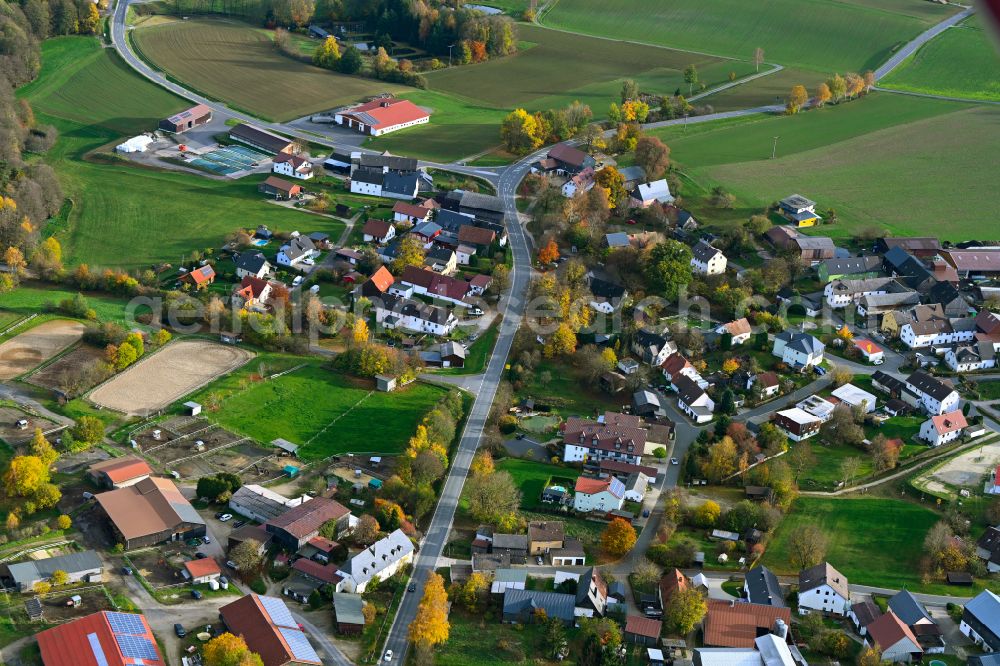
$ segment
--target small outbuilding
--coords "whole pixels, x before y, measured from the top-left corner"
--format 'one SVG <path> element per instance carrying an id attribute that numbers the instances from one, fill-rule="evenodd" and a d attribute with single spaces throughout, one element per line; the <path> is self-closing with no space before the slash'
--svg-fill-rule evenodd
<path id="1" fill-rule="evenodd" d="M 195 416 L 199 415 L 202 411 L 202 405 L 193 401 L 189 401 L 184 403 L 183 404 L 189 416 Z"/>
<path id="2" fill-rule="evenodd" d="M 391 392 L 395 390 L 397 383 L 397 379 L 394 377 L 386 375 L 375 375 L 377 390 L 381 392 Z"/>

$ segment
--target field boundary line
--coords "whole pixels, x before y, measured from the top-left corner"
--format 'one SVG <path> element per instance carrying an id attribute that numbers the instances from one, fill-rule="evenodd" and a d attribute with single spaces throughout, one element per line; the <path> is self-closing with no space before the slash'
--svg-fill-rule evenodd
<path id="1" fill-rule="evenodd" d="M 2 331 L 0 331 L 0 337 L 7 335 L 11 331 L 17 328 L 38 316 L 38 313 L 34 313 L 24 317 L 12 323 Z"/>
<path id="2" fill-rule="evenodd" d="M 357 407 L 367 400 L 375 391 L 375 389 L 371 390 L 363 397 L 348 409 L 336 417 L 308 440 L 304 444 L 304 446 L 311 443 L 342 418 L 353 411 Z"/>

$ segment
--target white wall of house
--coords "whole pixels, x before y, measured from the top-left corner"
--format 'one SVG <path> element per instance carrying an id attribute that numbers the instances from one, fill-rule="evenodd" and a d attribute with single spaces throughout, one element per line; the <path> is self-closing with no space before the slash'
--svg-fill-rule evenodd
<path id="1" fill-rule="evenodd" d="M 936 447 L 958 439 L 962 435 L 962 430 L 955 430 L 943 434 L 938 432 L 935 427 L 932 419 L 927 419 L 921 426 L 919 434 L 920 438 Z"/>
<path id="2" fill-rule="evenodd" d="M 691 258 L 691 265 L 694 272 L 705 275 L 715 275 L 724 273 L 727 265 L 727 258 L 721 253 L 717 253 L 710 259 L 706 263 L 696 258 Z"/>
<path id="3" fill-rule="evenodd" d="M 382 196 L 382 187 L 380 184 L 363 182 L 358 180 L 352 179 L 351 182 L 351 192 L 354 193 L 375 196 Z"/>
<path id="4" fill-rule="evenodd" d="M 986 652 L 991 653 L 995 650 L 990 645 L 986 643 L 982 636 L 981 636 L 970 626 L 963 619 L 959 626 L 960 632 L 969 638 L 977 645 L 981 647 Z"/>
<path id="5" fill-rule="evenodd" d="M 799 592 L 799 614 L 807 614 L 811 611 L 819 611 L 842 616 L 846 614 L 849 609 L 849 600 L 845 599 L 828 585 L 823 585 L 806 592 Z"/>
<path id="6" fill-rule="evenodd" d="M 574 497 L 574 509 L 581 512 L 600 511 L 608 511 L 621 509 L 624 502 L 623 498 L 617 497 L 609 491 L 606 490 L 601 492 L 593 494 L 581 493 L 576 493 Z"/>

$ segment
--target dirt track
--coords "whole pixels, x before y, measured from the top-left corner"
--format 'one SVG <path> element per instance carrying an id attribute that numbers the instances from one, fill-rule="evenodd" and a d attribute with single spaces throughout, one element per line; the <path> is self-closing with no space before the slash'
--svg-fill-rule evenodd
<path id="1" fill-rule="evenodd" d="M 252 354 L 239 348 L 203 341 L 178 341 L 133 366 L 93 391 L 89 398 L 94 404 L 130 414 L 147 414 L 162 408 L 220 376 L 238 368 L 252 358 Z"/>
<path id="2" fill-rule="evenodd" d="M 80 339 L 86 328 L 83 323 L 59 319 L 45 322 L 16 336 L 0 345 L 0 380 L 7 380 L 19 376 L 55 355 Z"/>

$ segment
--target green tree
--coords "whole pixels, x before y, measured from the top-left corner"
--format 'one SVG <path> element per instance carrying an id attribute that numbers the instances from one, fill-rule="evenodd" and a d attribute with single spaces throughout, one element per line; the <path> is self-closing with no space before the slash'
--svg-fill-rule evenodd
<path id="1" fill-rule="evenodd" d="M 635 152 L 635 161 L 638 166 L 642 167 L 645 172 L 647 180 L 655 180 L 661 178 L 670 164 L 670 148 L 657 137 L 647 136 L 638 139 Z"/>
<path id="2" fill-rule="evenodd" d="M 328 69 L 336 69 L 339 63 L 340 57 L 340 49 L 334 37 L 328 36 L 317 48 L 313 56 L 313 63 L 320 67 Z"/>
<path id="3" fill-rule="evenodd" d="M 846 96 L 847 92 L 847 82 L 839 73 L 834 75 L 831 79 L 827 81 L 827 86 L 834 102 L 838 102 Z"/>
<path id="4" fill-rule="evenodd" d="M 621 104 L 623 104 L 630 101 L 639 99 L 639 95 L 640 93 L 638 85 L 633 79 L 627 79 L 623 81 L 621 92 Z"/>
<path id="5" fill-rule="evenodd" d="M 681 285 L 688 285 L 691 281 L 691 249 L 686 245 L 677 241 L 668 239 L 653 246 L 647 253 L 643 261 L 643 272 L 651 288 L 670 301 L 677 299 Z"/>
<path id="6" fill-rule="evenodd" d="M 347 74 L 355 74 L 359 72 L 363 65 L 363 59 L 359 50 L 352 45 L 345 49 L 338 62 L 338 71 Z"/>
<path id="7" fill-rule="evenodd" d="M 91 445 L 98 443 L 103 439 L 105 427 L 103 421 L 94 416 L 84 415 L 77 419 L 77 422 L 72 429 L 72 434 L 75 440 Z"/>
<path id="8" fill-rule="evenodd" d="M 689 98 L 693 90 L 693 86 L 699 83 L 699 78 L 697 68 L 695 64 L 689 64 L 683 71 L 684 81 L 689 84 Z"/>

